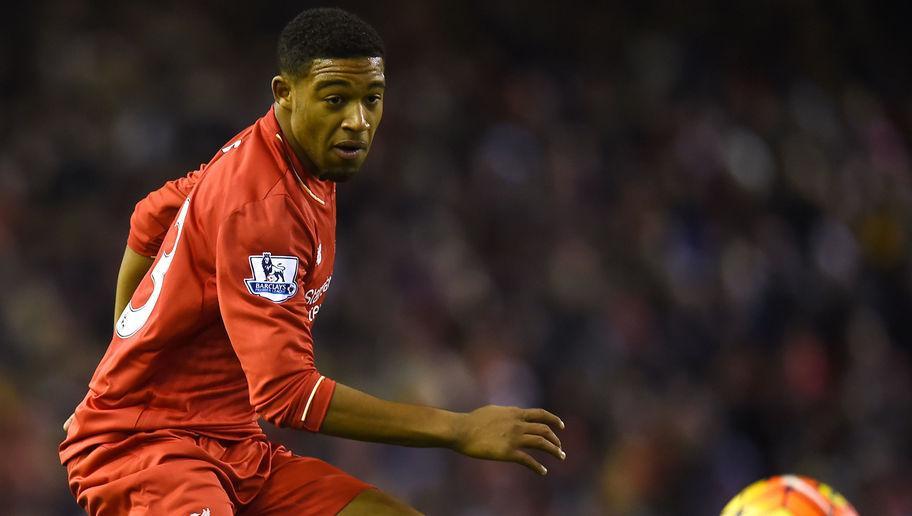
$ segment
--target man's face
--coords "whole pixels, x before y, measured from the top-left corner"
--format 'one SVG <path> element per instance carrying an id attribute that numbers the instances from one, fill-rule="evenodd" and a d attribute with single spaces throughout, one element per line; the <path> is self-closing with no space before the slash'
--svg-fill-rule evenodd
<path id="1" fill-rule="evenodd" d="M 314 173 L 320 178 L 339 182 L 346 181 L 360 169 L 369 151 L 373 137 L 382 117 L 385 82 L 383 59 L 378 58 L 347 58 L 315 59 L 306 77 L 288 80 L 290 90 L 286 102 L 279 102 L 279 109 L 285 109 L 291 131 L 292 146 L 302 159 L 309 160 Z"/>

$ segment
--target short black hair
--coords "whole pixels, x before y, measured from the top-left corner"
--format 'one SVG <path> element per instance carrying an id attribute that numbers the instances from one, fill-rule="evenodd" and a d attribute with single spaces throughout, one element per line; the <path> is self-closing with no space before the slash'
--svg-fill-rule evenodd
<path id="1" fill-rule="evenodd" d="M 280 35 L 277 48 L 279 73 L 300 77 L 308 73 L 313 60 L 321 58 L 384 57 L 384 47 L 382 39 L 373 27 L 360 18 L 353 14 L 338 8 L 315 8 L 304 10 L 285 26 Z"/>

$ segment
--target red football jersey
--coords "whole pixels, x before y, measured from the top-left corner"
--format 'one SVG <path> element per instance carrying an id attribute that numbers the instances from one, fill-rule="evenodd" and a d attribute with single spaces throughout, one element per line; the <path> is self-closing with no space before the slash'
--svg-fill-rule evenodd
<path id="1" fill-rule="evenodd" d="M 165 429 L 184 429 L 215 439 L 243 439 L 264 435 L 257 422 L 258 415 L 277 425 L 319 431 L 336 384 L 316 371 L 311 328 L 331 281 L 335 251 L 335 185 L 307 172 L 284 140 L 273 110 L 232 139 L 207 164 L 183 178 L 168 183 L 138 203 L 130 222 L 129 248 L 156 259 L 117 322 L 109 347 L 97 368 L 59 451 L 62 463 L 90 446 L 121 440 L 132 433 Z"/>

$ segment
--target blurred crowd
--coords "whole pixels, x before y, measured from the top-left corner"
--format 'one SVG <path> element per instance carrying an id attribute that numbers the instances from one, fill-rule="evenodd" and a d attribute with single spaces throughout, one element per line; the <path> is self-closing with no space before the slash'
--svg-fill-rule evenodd
<path id="1" fill-rule="evenodd" d="M 317 364 L 326 375 L 384 398 L 466 410 L 490 403 L 545 407 L 563 417 L 566 462 L 543 459 L 551 472 L 542 479 L 516 465 L 471 460 L 448 451 L 399 448 L 268 428 L 271 435 L 301 453 L 317 455 L 435 515 L 712 515 L 744 486 L 766 475 L 794 472 L 824 480 L 846 495 L 865 516 L 912 515 L 912 139 L 912 74 L 908 65 L 910 7 L 857 1 L 523 3 L 504 1 L 398 2 L 341 2 L 376 26 L 388 45 L 385 116 L 366 167 L 339 191 L 338 253 L 332 289 L 316 326 Z M 159 185 L 205 163 L 226 140 L 269 109 L 276 36 L 303 5 L 295 3 L 44 1 L 18 4 L 0 20 L 0 264 L 7 280 L 0 304 L 0 512 L 13 515 L 79 514 L 56 455 L 63 422 L 80 399 L 111 335 L 114 284 L 134 203 Z"/>

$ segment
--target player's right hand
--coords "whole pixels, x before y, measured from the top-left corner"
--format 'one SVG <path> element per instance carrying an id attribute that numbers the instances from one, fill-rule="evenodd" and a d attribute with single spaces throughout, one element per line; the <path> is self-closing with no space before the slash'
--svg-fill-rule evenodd
<path id="1" fill-rule="evenodd" d="M 562 460 L 567 456 L 561 448 L 561 443 L 553 429 L 564 429 L 564 424 L 557 416 L 543 409 L 526 409 L 489 405 L 464 414 L 457 425 L 454 449 L 459 452 L 472 457 L 492 460 L 509 461 L 524 465 L 544 476 L 548 470 L 524 450 L 542 450 Z"/>

